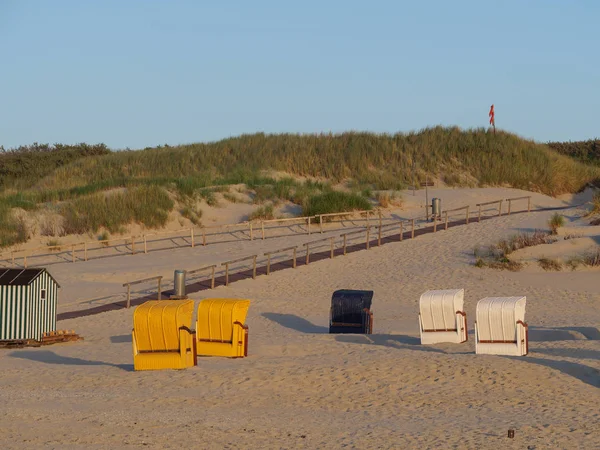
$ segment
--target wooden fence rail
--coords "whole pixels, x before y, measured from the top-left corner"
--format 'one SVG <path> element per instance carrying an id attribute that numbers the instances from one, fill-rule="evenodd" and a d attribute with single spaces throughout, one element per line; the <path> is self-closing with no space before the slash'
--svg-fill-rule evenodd
<path id="1" fill-rule="evenodd" d="M 481 215 L 482 211 L 481 207 L 489 205 L 498 204 L 498 216 L 501 216 L 503 199 L 482 203 L 477 203 L 476 206 L 479 207 L 478 220 L 479 223 L 481 220 Z"/>
<path id="2" fill-rule="evenodd" d="M 229 280 L 229 265 L 232 264 L 245 261 L 252 259 L 253 261 L 253 274 L 252 278 L 255 279 L 256 277 L 256 265 L 257 255 L 253 255 L 229 261 L 227 261 L 220 264 L 225 267 L 225 285 L 228 286 Z"/>
<path id="3" fill-rule="evenodd" d="M 215 285 L 215 269 L 217 265 L 213 264 L 214 265 L 209 265 L 201 267 L 196 269 L 190 270 L 186 270 L 186 274 L 193 274 L 203 272 L 210 269 L 211 271 L 211 289 L 214 289 Z"/>
<path id="4" fill-rule="evenodd" d="M 335 236 L 331 236 L 333 237 L 329 237 L 316 240 L 309 242 L 303 244 L 304 247 L 306 247 L 306 264 L 308 265 L 310 261 L 310 245 L 326 241 L 330 241 L 330 257 L 333 258 L 334 256 L 334 242 Z"/>
<path id="5" fill-rule="evenodd" d="M 524 200 L 527 199 L 527 211 L 530 212 L 531 210 L 531 196 L 521 196 L 523 197 L 509 198 L 505 200 L 508 202 L 508 215 L 512 214 L 511 213 L 511 203 L 514 201 Z"/>
<path id="6" fill-rule="evenodd" d="M 296 268 L 297 264 L 296 265 L 297 253 L 297 246 L 292 246 L 294 247 L 289 247 L 264 253 L 264 256 L 267 256 L 267 265 L 266 274 L 269 275 L 270 273 L 271 260 L 271 256 L 275 254 L 293 250 L 293 268 Z"/>
<path id="7" fill-rule="evenodd" d="M 131 296 L 131 286 L 134 285 L 144 283 L 155 280 L 157 280 L 158 288 L 158 300 L 161 300 L 161 286 L 162 276 L 153 276 L 155 277 L 144 278 L 146 279 L 137 280 L 130 282 L 124 283 L 123 286 L 127 288 L 127 308 L 130 308 Z"/>

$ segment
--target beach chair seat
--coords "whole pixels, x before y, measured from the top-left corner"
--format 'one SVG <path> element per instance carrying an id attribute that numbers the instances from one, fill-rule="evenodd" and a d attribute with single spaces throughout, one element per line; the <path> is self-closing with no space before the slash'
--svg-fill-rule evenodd
<path id="1" fill-rule="evenodd" d="M 357 290 L 338 290 L 333 293 L 330 311 L 330 316 L 329 333 L 342 333 L 371 334 L 373 325 L 373 314 L 371 310 L 373 291 Z"/>
<path id="2" fill-rule="evenodd" d="M 466 314 L 463 310 L 464 298 L 464 289 L 454 289 L 450 290 L 433 290 L 427 291 L 420 296 L 420 308 L 419 319 L 421 344 L 452 343 L 461 343 L 468 340 L 468 335 Z"/>
<path id="3" fill-rule="evenodd" d="M 518 297 L 490 297 L 480 300 L 477 305 L 476 312 L 475 332 L 476 340 L 476 354 L 523 356 L 528 354 L 528 326 L 525 319 L 526 296 Z"/>
<path id="4" fill-rule="evenodd" d="M 248 327 L 245 323 L 246 317 L 250 304 L 250 300 L 230 299 L 218 299 L 212 298 L 203 300 L 199 303 L 196 326 L 197 340 L 197 354 L 201 356 L 244 357 L 248 355 Z"/>
<path id="5" fill-rule="evenodd" d="M 132 332 L 134 370 L 182 369 L 194 366 L 196 360 L 194 347 L 195 343 L 194 331 L 190 329 L 194 307 L 194 302 L 190 300 L 152 300 L 144 303 L 135 309 L 133 318 L 134 326 Z"/>

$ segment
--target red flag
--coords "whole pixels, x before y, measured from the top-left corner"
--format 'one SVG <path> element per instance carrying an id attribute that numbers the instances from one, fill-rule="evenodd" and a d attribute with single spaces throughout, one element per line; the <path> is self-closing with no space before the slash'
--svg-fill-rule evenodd
<path id="1" fill-rule="evenodd" d="M 495 120 L 494 115 L 495 117 L 494 109 L 494 105 L 492 104 L 490 109 L 489 116 L 490 118 L 489 123 L 493 125 L 495 124 Z"/>

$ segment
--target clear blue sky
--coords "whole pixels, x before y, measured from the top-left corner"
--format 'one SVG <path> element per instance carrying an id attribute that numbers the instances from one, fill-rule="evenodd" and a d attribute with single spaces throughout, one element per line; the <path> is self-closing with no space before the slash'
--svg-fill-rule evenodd
<path id="1" fill-rule="evenodd" d="M 380 132 L 408 131 L 436 125 L 457 125 L 463 128 L 487 126 L 489 105 L 495 103 L 497 127 L 537 140 L 582 140 L 600 136 L 600 36 L 598 32 L 599 0 L 565 0 L 311 1 L 248 1 L 54 0 L 50 1 L 0 0 L 0 144 L 9 147 L 35 142 L 48 143 L 103 142 L 113 148 L 139 148 L 152 145 L 210 141 L 247 132 L 338 132 L 352 129 Z"/>

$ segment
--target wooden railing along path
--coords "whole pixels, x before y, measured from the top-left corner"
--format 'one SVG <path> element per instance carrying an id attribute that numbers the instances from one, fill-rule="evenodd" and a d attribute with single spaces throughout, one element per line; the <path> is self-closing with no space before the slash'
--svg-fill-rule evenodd
<path id="1" fill-rule="evenodd" d="M 432 222 L 423 228 L 415 229 L 415 222 L 424 219 L 420 218 L 401 220 L 389 223 L 384 223 L 380 220 L 378 224 L 368 225 L 363 229 L 342 234 L 318 239 L 302 244 L 305 249 L 305 257 L 302 261 L 297 259 L 298 246 L 286 247 L 264 253 L 265 261 L 264 274 L 268 276 L 275 270 L 290 268 L 288 260 L 283 261 L 273 264 L 272 256 L 280 253 L 292 252 L 291 267 L 296 268 L 302 265 L 309 265 L 313 256 L 312 262 L 322 259 L 333 259 L 337 254 L 345 255 L 350 251 L 368 250 L 375 244 L 379 246 L 386 242 L 397 242 L 406 239 L 413 239 L 417 236 L 437 231 L 438 220 L 434 217 Z M 223 262 L 219 265 L 225 268 L 223 275 L 216 276 L 215 269 L 219 264 L 208 265 L 197 269 L 186 271 L 188 275 L 211 270 L 210 281 L 210 288 L 197 281 L 194 282 L 192 291 L 196 292 L 203 289 L 213 289 L 218 286 L 229 286 L 231 275 L 235 274 L 237 279 L 256 278 L 259 267 L 257 262 L 259 254 L 251 255 Z M 469 206 L 442 211 L 444 231 L 450 227 L 469 224 Z M 162 276 L 156 276 L 123 284 L 127 289 L 127 301 L 124 306 L 128 308 L 131 304 L 131 285 L 147 283 L 156 280 L 158 281 L 158 293 L 136 300 L 136 304 L 145 299 L 161 298 L 161 284 Z M 93 310 L 106 311 L 106 304 L 89 310 L 58 314 L 61 319 L 94 313 Z M 245 264 L 240 272 L 232 273 L 231 266 L 243 262 L 252 261 L 251 269 L 245 269 Z M 449 217 L 453 212 L 455 216 L 465 210 L 464 219 L 449 221 Z M 477 204 L 478 207 L 500 203 L 498 201 Z M 363 236 L 360 242 L 351 242 L 354 236 Z M 509 199 L 513 201 L 528 199 L 528 197 Z M 498 215 L 486 216 L 486 220 Z M 115 302 L 115 308 L 120 308 L 119 304 Z M 478 222 L 482 216 L 478 213 Z M 528 211 L 532 210 L 528 203 Z M 326 250 L 318 250 L 326 246 Z"/>

